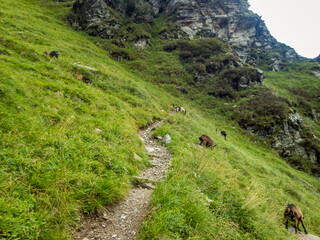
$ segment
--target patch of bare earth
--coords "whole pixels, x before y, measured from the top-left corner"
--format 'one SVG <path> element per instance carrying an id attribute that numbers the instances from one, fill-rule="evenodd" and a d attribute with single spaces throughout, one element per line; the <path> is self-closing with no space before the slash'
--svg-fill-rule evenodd
<path id="1" fill-rule="evenodd" d="M 304 232 L 298 231 L 297 236 L 298 236 L 300 240 L 320 240 L 320 238 L 314 235 L 310 234 L 305 234 Z M 288 230 L 289 233 L 294 234 L 295 232 L 295 228 L 293 227 L 289 227 Z"/>
<path id="2" fill-rule="evenodd" d="M 158 128 L 163 124 L 163 120 L 152 124 L 152 125 L 147 128 L 139 132 L 139 136 L 144 143 L 148 154 L 152 156 L 151 162 L 152 166 L 144 171 L 137 179 L 137 184 L 130 191 L 126 199 L 113 205 L 107 207 L 105 212 L 96 216 L 85 218 L 82 221 L 80 228 L 74 234 L 74 239 L 91 240 L 103 240 L 107 239 L 114 240 L 126 240 L 135 239 L 142 223 L 150 210 L 150 199 L 156 182 L 165 177 L 170 162 L 171 156 L 166 147 L 160 145 L 152 136 L 152 131 Z"/>

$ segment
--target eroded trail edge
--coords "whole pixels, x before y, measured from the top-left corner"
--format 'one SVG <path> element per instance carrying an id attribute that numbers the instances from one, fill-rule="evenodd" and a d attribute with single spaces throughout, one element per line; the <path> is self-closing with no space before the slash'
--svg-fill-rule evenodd
<path id="1" fill-rule="evenodd" d="M 154 184 L 166 176 L 168 167 L 170 164 L 171 155 L 167 148 L 159 144 L 152 136 L 153 130 L 158 128 L 162 125 L 164 120 L 154 123 L 147 128 L 139 132 L 139 136 L 144 143 L 147 152 L 151 157 L 151 161 L 152 167 L 148 168 L 137 177 L 138 184 L 131 189 L 127 197 L 122 201 L 108 207 L 106 211 L 100 216 L 93 217 L 84 219 L 75 235 L 74 239 L 91 240 L 109 239 L 116 240 L 126 240 L 135 239 L 140 228 L 141 224 L 147 215 L 149 210 L 151 196 L 154 188 Z"/>
<path id="2" fill-rule="evenodd" d="M 303 232 L 299 231 L 297 235 L 300 240 L 320 240 L 320 238 L 317 236 L 310 234 L 306 234 Z M 289 233 L 294 234 L 295 232 L 295 228 L 291 227 L 289 227 L 288 230 Z"/>

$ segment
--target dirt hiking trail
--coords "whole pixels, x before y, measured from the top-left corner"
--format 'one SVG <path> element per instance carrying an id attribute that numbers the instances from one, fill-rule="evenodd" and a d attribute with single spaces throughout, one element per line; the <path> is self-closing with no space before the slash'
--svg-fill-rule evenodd
<path id="1" fill-rule="evenodd" d="M 300 232 L 298 231 L 297 235 L 300 240 L 320 240 L 320 238 L 317 236 L 310 234 L 305 234 L 304 232 Z M 295 228 L 293 227 L 289 227 L 288 230 L 289 233 L 294 234 L 295 232 Z"/>
<path id="2" fill-rule="evenodd" d="M 92 217 L 84 218 L 78 230 L 74 234 L 74 239 L 89 240 L 128 240 L 135 239 L 142 223 L 150 210 L 150 200 L 154 187 L 154 183 L 165 177 L 168 167 L 170 164 L 171 155 L 167 149 L 159 144 L 152 136 L 153 130 L 158 128 L 162 125 L 164 120 L 154 123 L 147 128 L 139 132 L 139 136 L 144 143 L 147 152 L 152 158 L 150 161 L 152 166 L 141 173 L 141 174 L 137 179 L 137 184 L 130 191 L 126 199 L 112 205 L 108 206 L 104 213 Z M 170 117 L 173 113 L 169 115 Z"/>

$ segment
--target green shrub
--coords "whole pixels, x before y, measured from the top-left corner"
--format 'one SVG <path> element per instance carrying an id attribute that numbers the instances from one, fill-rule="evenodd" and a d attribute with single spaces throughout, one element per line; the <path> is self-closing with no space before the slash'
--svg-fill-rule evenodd
<path id="1" fill-rule="evenodd" d="M 288 118 L 289 114 L 291 111 L 289 103 L 287 100 L 281 97 L 277 96 L 268 89 L 264 89 L 260 91 L 249 100 L 242 103 L 236 107 L 233 117 L 242 127 L 246 128 L 249 126 L 256 126 L 263 129 L 267 128 L 268 129 L 276 125 L 277 124 L 281 124 L 284 120 Z"/>

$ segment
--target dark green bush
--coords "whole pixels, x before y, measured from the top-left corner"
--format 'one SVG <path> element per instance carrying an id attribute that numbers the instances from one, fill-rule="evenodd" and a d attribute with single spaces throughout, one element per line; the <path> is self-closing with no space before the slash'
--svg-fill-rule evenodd
<path id="1" fill-rule="evenodd" d="M 257 95 L 251 97 L 251 99 L 242 103 L 242 104 L 236 107 L 234 113 L 233 117 L 242 127 L 253 126 L 257 126 L 261 128 L 270 128 L 288 118 L 289 114 L 291 110 L 287 100 L 276 95 L 267 89 L 263 89 L 257 93 Z"/>

